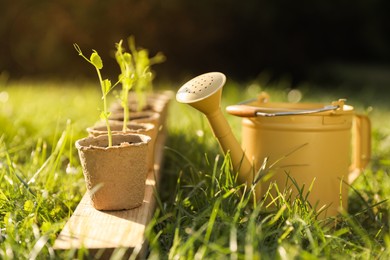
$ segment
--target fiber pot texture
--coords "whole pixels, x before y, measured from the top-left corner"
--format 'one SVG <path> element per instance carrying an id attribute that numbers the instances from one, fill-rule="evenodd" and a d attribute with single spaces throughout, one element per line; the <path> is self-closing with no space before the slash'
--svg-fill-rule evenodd
<path id="1" fill-rule="evenodd" d="M 126 132 L 123 132 L 123 122 L 117 121 L 110 121 L 110 127 L 113 134 L 142 134 L 151 137 L 151 141 L 148 145 L 149 170 L 152 170 L 154 167 L 154 160 L 155 144 L 158 132 L 158 130 L 153 124 L 149 123 L 139 123 L 131 122 L 127 124 L 127 128 Z M 92 127 L 87 128 L 87 132 L 89 133 L 89 136 L 94 136 L 96 137 L 102 135 L 107 135 L 107 129 L 106 125 L 101 123 L 96 125 Z"/>
<path id="2" fill-rule="evenodd" d="M 164 91 L 160 92 L 156 92 L 148 93 L 146 99 L 146 104 L 139 111 L 138 102 L 138 96 L 134 93 L 130 93 L 129 98 L 128 107 L 129 105 L 130 116 L 132 117 L 132 113 L 139 112 L 155 112 L 159 114 L 159 123 L 164 125 L 168 112 L 169 103 L 173 96 L 173 93 L 170 91 Z M 114 115 L 114 120 L 123 120 L 123 108 L 120 102 L 114 102 L 111 107 L 111 111 Z M 155 122 L 154 118 L 153 120 L 148 119 L 146 120 L 144 119 L 145 115 L 141 113 L 132 118 L 129 120 L 140 122 L 148 122 L 153 123 Z"/>
<path id="3" fill-rule="evenodd" d="M 138 103 L 138 98 L 137 94 L 133 93 L 131 93 L 130 92 L 128 106 L 129 104 L 129 110 L 133 112 L 142 111 L 152 111 L 160 113 L 160 114 L 163 113 L 174 94 L 170 91 L 162 91 L 164 92 L 150 93 L 146 96 L 146 104 L 140 109 L 139 110 Z M 117 102 L 112 104 L 111 110 L 112 112 L 124 110 L 120 102 Z"/>
<path id="4" fill-rule="evenodd" d="M 76 147 L 78 150 L 87 188 L 90 194 L 93 205 L 97 210 L 120 210 L 133 208 L 142 205 L 145 191 L 145 184 L 148 171 L 148 144 L 151 139 L 149 136 L 137 134 L 116 134 L 112 136 L 113 138 L 113 146 L 108 147 L 108 139 L 107 135 L 103 135 L 96 137 L 89 137 L 76 141 Z"/>

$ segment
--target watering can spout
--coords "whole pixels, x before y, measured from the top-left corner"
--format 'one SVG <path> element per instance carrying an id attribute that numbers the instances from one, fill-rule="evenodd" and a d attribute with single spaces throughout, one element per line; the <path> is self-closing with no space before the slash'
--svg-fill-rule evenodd
<path id="1" fill-rule="evenodd" d="M 210 73 L 203 74 L 189 81 L 182 86 L 177 93 L 176 98 L 178 102 L 188 104 L 203 113 L 206 117 L 225 155 L 229 153 L 232 161 L 234 171 L 239 173 L 238 177 L 239 183 L 246 183 L 249 187 L 252 183 L 253 179 L 253 168 L 236 138 L 235 138 L 227 121 L 223 115 L 220 106 L 222 92 L 222 88 L 226 81 L 226 78 L 224 74 L 217 72 L 212 72 Z"/>

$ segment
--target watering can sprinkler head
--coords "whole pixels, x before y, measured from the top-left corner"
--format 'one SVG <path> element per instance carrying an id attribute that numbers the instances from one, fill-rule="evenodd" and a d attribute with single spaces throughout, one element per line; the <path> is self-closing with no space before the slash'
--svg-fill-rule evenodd
<path id="1" fill-rule="evenodd" d="M 207 118 L 215 136 L 218 140 L 221 147 L 225 154 L 229 153 L 231 158 L 234 170 L 239 173 L 238 180 L 242 183 L 246 183 L 250 186 L 253 180 L 253 170 L 251 165 L 240 145 L 234 136 L 229 125 L 224 117 L 220 108 L 222 89 L 226 81 L 226 76 L 219 72 L 210 72 L 198 76 L 185 83 L 178 91 L 176 96 L 177 102 L 188 104 L 203 113 Z"/>
<path id="2" fill-rule="evenodd" d="M 226 81 L 226 76 L 219 72 L 212 72 L 203 74 L 192 79 L 186 83 L 181 87 L 177 93 L 176 98 L 178 102 L 188 104 L 205 114 L 210 114 L 214 112 L 220 108 L 220 100 L 222 92 L 222 89 Z"/>

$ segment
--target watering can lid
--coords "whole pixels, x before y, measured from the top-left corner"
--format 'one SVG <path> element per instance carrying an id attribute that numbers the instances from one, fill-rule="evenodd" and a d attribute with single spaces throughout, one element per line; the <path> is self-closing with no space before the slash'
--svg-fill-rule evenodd
<path id="1" fill-rule="evenodd" d="M 344 99 L 340 99 L 331 103 L 330 105 L 326 105 L 317 103 L 269 103 L 267 99 L 258 98 L 255 102 L 253 99 L 246 101 L 240 103 L 236 105 L 229 106 L 226 108 L 227 112 L 233 115 L 241 117 L 257 117 L 259 116 L 266 117 L 285 116 L 298 115 L 325 114 L 338 114 L 353 111 L 353 107 L 344 104 L 346 100 Z"/>

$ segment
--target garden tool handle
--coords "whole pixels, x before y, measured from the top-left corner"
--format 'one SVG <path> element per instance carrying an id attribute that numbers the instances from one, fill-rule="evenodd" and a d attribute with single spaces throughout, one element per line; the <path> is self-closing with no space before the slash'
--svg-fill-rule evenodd
<path id="1" fill-rule="evenodd" d="M 229 114 L 241 117 L 256 117 L 256 112 L 258 109 L 257 107 L 245 105 L 231 105 L 226 108 L 226 110 Z"/>
<path id="2" fill-rule="evenodd" d="M 282 112 L 274 112 L 270 113 L 266 112 L 262 112 L 259 108 L 260 107 L 250 106 L 241 104 L 229 106 L 226 109 L 228 113 L 236 116 L 243 117 L 255 117 L 260 116 L 269 117 L 282 116 L 297 115 L 301 115 L 317 113 L 334 110 L 337 110 L 339 107 L 339 105 L 327 105 L 321 108 L 313 109 L 301 110 L 297 110 Z"/>
<path id="3" fill-rule="evenodd" d="M 360 174 L 362 170 L 366 167 L 370 160 L 371 156 L 371 124 L 370 120 L 368 116 L 356 114 L 354 117 L 353 134 L 354 132 L 353 149 L 353 153 L 352 164 L 350 168 L 350 173 L 348 179 L 348 183 L 351 184 Z"/>

